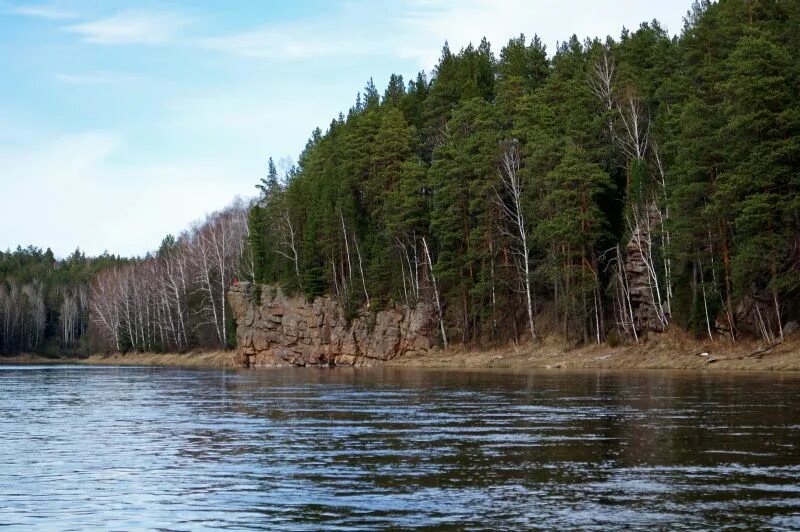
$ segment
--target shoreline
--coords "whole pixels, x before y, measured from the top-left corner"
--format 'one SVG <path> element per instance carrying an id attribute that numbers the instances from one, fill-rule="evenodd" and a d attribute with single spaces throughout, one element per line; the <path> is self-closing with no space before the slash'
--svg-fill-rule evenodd
<path id="1" fill-rule="evenodd" d="M 9 357 L 0 357 L 0 365 L 66 365 L 70 364 L 85 365 L 136 366 L 164 366 L 210 368 L 238 368 L 234 361 L 236 355 L 235 351 L 193 351 L 186 353 L 130 353 L 94 354 L 84 358 L 49 358 L 34 354 L 22 354 Z"/>
<path id="2" fill-rule="evenodd" d="M 92 365 L 118 365 L 153 366 L 168 366 L 227 369 L 236 369 L 240 367 L 234 362 L 236 351 L 192 351 L 187 353 L 132 353 L 124 354 L 116 353 L 108 355 L 92 355 L 87 358 L 79 360 L 78 363 Z"/>
<path id="3" fill-rule="evenodd" d="M 780 344 L 769 346 L 755 340 L 702 342 L 678 333 L 662 334 L 640 344 L 625 344 L 613 347 L 606 344 L 595 344 L 569 348 L 556 338 L 548 338 L 536 343 L 512 344 L 501 346 L 458 346 L 445 350 L 435 350 L 421 355 L 404 355 L 388 361 L 374 361 L 373 367 L 446 370 L 481 369 L 529 370 L 542 369 L 631 370 L 746 371 L 800 371 L 800 335 L 794 335 Z M 193 351 L 186 353 L 140 353 L 92 355 L 87 358 L 53 359 L 31 354 L 26 354 L 0 359 L 0 364 L 21 365 L 54 364 L 119 365 L 243 369 L 235 363 L 236 351 Z"/>
<path id="4" fill-rule="evenodd" d="M 563 342 L 553 339 L 546 339 L 538 343 L 484 348 L 470 347 L 455 347 L 445 351 L 434 351 L 425 355 L 399 357 L 381 364 L 388 367 L 442 369 L 499 369 L 518 370 L 543 369 L 633 370 L 743 371 L 800 371 L 800 337 L 794 336 L 777 345 L 770 346 L 754 340 L 744 340 L 733 344 L 727 341 L 703 342 L 688 338 L 679 333 L 668 333 L 639 344 L 625 344 L 612 347 L 607 344 L 593 344 L 570 348 L 564 346 Z"/>

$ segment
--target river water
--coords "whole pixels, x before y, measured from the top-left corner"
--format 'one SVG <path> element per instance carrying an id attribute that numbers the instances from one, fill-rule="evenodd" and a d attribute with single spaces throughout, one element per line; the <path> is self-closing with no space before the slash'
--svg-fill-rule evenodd
<path id="1" fill-rule="evenodd" d="M 399 528 L 534 529 L 694 529 L 745 528 L 800 529 L 800 376 L 650 372 L 628 373 L 534 373 L 444 372 L 380 369 L 224 371 L 157 368 L 63 366 L 0 366 L 0 524 L 26 530 L 145 529 L 189 530 L 202 528 L 308 530 Z"/>

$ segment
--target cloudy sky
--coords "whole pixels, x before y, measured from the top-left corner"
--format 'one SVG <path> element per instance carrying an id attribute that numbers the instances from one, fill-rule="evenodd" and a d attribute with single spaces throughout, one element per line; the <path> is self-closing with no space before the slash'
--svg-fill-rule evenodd
<path id="1" fill-rule="evenodd" d="M 392 71 L 408 77 L 432 68 L 446 39 L 455 50 L 486 35 L 497 53 L 509 36 L 538 33 L 550 50 L 570 36 L 618 36 L 621 27 L 636 28 L 642 20 L 658 19 L 672 34 L 680 31 L 689 0 L 468 0 L 350 1 L 138 0 L 63 0 L 44 3 L 0 0 L 0 250 L 28 244 L 49 248 L 62 257 L 79 246 L 88 253 L 142 254 L 156 247 L 166 233 L 178 233 L 193 221 L 239 197 L 251 197 L 271 155 L 277 160 L 296 157 L 315 126 L 325 127 L 336 114 L 347 110 L 371 75 L 381 92 Z"/>

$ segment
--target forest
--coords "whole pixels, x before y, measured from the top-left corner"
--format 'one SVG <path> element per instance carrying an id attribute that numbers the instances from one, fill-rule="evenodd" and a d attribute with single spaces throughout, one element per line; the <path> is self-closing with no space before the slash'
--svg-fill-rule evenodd
<path id="1" fill-rule="evenodd" d="M 31 352 L 51 356 L 84 355 L 97 352 L 170 351 L 184 352 L 194 348 L 223 349 L 235 345 L 235 325 L 225 298 L 228 287 L 241 275 L 252 280 L 252 269 L 244 253 L 247 243 L 247 206 L 239 200 L 224 209 L 209 215 L 176 238 L 170 235 L 164 238 L 157 251 L 142 258 L 128 259 L 106 254 L 90 259 L 77 249 L 68 259 L 57 260 L 49 249 L 45 252 L 33 247 L 0 254 L 0 354 Z"/>
<path id="2" fill-rule="evenodd" d="M 518 36 L 495 51 L 486 39 L 455 52 L 445 43 L 437 66 L 407 81 L 393 74 L 381 93 L 371 79 L 350 109 L 314 131 L 294 167 L 281 176 L 271 158 L 252 204 L 238 203 L 213 215 L 141 260 L 76 255 L 57 262 L 50 253 L 31 248 L 0 255 L 0 351 L 58 349 L 183 351 L 196 347 L 226 347 L 236 340 L 224 292 L 237 278 L 278 285 L 309 298 L 331 293 L 352 316 L 392 306 L 431 302 L 436 309 L 441 343 L 484 344 L 557 335 L 570 345 L 591 342 L 639 342 L 651 334 L 678 327 L 700 338 L 736 340 L 746 335 L 772 342 L 782 339 L 785 325 L 800 318 L 800 2 L 794 0 L 699 0 L 690 7 L 680 36 L 672 37 L 656 20 L 604 40 L 569 37 L 550 53 L 538 37 Z"/>
<path id="3" fill-rule="evenodd" d="M 281 181 L 272 164 L 260 187 L 263 196 L 250 213 L 251 243 L 257 281 L 286 285 L 311 297 L 330 292 L 352 311 L 429 299 L 439 308 L 442 342 L 478 343 L 558 333 L 571 343 L 621 339 L 636 341 L 648 333 L 676 326 L 713 339 L 748 334 L 774 340 L 783 336 L 782 325 L 798 317 L 800 278 L 800 98 L 800 2 L 771 0 L 696 1 L 687 14 L 681 36 L 672 38 L 655 20 L 607 40 L 568 38 L 550 55 L 538 37 L 512 39 L 495 54 L 487 40 L 454 53 L 446 44 L 429 80 L 424 71 L 408 83 L 394 74 L 381 95 L 371 80 L 346 115 L 335 117 L 325 132 L 315 129 L 294 170 Z"/>
<path id="4" fill-rule="evenodd" d="M 83 351 L 87 348 L 85 334 L 89 326 L 89 285 L 94 276 L 100 271 L 115 267 L 124 267 L 132 261 L 106 254 L 93 258 L 88 258 L 78 249 L 64 260 L 57 260 L 50 249 L 43 251 L 36 247 L 18 248 L 14 251 L 0 252 L 0 354 L 20 352 L 35 352 L 53 355 Z"/>

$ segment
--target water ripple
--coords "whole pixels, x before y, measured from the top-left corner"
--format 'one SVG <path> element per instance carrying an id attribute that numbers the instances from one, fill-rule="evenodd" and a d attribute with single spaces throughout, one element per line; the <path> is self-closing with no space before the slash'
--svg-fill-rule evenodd
<path id="1" fill-rule="evenodd" d="M 461 528 L 479 530 L 550 528 L 601 530 L 623 527 L 637 529 L 800 528 L 800 380 L 784 375 L 718 376 L 660 373 L 447 373 L 392 370 L 287 370 L 234 372 L 157 368 L 113 368 L 80 366 L 0 367 L 0 526 L 23 530 L 154 529 L 372 530 L 378 528 Z"/>

